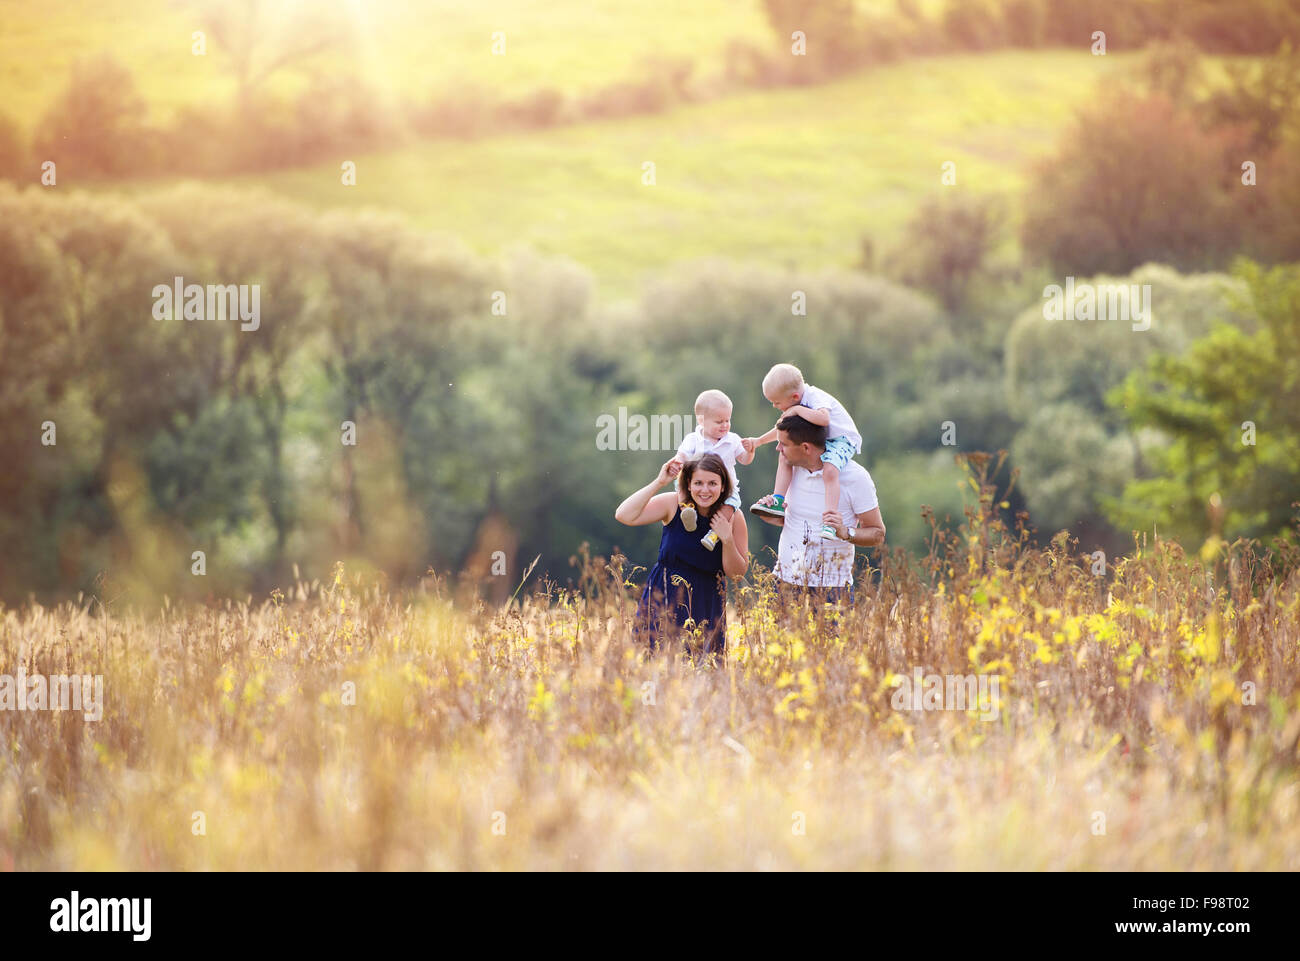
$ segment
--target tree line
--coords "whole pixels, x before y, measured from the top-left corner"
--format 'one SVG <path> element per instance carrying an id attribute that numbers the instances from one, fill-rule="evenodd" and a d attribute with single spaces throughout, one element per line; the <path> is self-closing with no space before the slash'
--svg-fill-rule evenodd
<path id="1" fill-rule="evenodd" d="M 323 577 L 336 559 L 359 558 L 401 581 L 435 570 L 485 569 L 481 553 L 509 553 L 506 578 L 539 553 L 543 570 L 562 577 L 579 547 L 650 557 L 653 535 L 616 526 L 610 508 L 668 455 L 598 444 L 600 419 L 624 407 L 645 414 L 680 414 L 703 387 L 720 387 L 734 399 L 736 429 L 758 434 L 774 419 L 758 385 L 771 362 L 789 359 L 846 403 L 864 433 L 863 461 L 878 481 L 893 543 L 923 549 L 922 504 L 957 519 L 963 504 L 954 452 L 1009 447 L 1022 476 L 1008 510 L 1024 509 L 1046 535 L 1060 526 L 1123 542 L 1130 524 L 1169 523 L 1168 534 L 1202 535 L 1203 498 L 1213 486 L 1230 505 L 1228 533 L 1268 534 L 1286 526 L 1300 468 L 1295 328 L 1300 290 L 1293 268 L 1241 265 L 1233 278 L 1148 266 L 1115 281 L 1153 285 L 1157 323 L 1138 334 L 1127 324 L 1047 320 L 1034 290 L 998 318 L 1007 333 L 996 354 L 984 353 L 962 314 L 947 313 L 935 299 L 879 276 L 844 271 L 798 274 L 717 262 L 688 263 L 659 278 L 638 302 L 598 309 L 583 268 L 520 251 L 501 263 L 476 257 L 455 240 L 415 230 L 399 219 L 365 211 L 316 213 L 263 194 L 188 185 L 133 198 L 0 189 L 0 499 L 0 580 L 5 598 L 93 590 L 102 570 L 173 595 L 270 589 L 292 571 Z M 260 284 L 261 324 L 251 331 L 235 319 L 155 319 L 153 289 L 178 277 L 199 283 Z M 765 492 L 775 467 L 769 447 L 740 478 L 750 500 Z M 1258 443 L 1242 445 L 1240 423 L 1255 421 Z M 193 552 L 204 553 L 204 577 L 194 577 Z"/>

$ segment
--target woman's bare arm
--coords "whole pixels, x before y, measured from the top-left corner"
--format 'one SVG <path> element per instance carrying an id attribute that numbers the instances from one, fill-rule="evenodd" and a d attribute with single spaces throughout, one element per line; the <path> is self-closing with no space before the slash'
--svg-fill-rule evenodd
<path id="1" fill-rule="evenodd" d="M 626 498 L 616 509 L 615 517 L 619 522 L 629 526 L 642 526 L 658 520 L 662 523 L 670 522 L 677 505 L 677 496 L 676 492 L 654 493 L 679 472 L 680 468 L 675 458 L 665 462 L 655 480 Z"/>

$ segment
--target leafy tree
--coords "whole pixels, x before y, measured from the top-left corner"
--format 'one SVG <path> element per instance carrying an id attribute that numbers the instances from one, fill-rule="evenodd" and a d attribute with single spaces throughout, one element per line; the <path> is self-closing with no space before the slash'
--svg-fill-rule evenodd
<path id="1" fill-rule="evenodd" d="M 106 54 L 74 65 L 68 87 L 39 121 L 33 140 L 34 153 L 39 161 L 54 160 L 62 170 L 85 176 L 119 176 L 142 172 L 151 162 L 145 125 L 146 105 L 129 70 Z"/>
<path id="2" fill-rule="evenodd" d="M 464 501 L 474 505 L 473 519 L 477 525 L 493 502 L 492 480 L 499 491 L 499 508 L 517 537 L 520 564 L 541 553 L 539 569 L 555 576 L 569 573 L 568 559 L 585 541 L 597 545 L 602 553 L 623 540 L 626 529 L 613 520 L 611 508 L 627 495 L 646 469 L 634 466 L 643 458 L 661 463 L 669 454 L 600 450 L 596 443 L 598 414 L 617 410 L 609 380 L 617 368 L 614 341 L 598 334 L 598 321 L 593 312 L 593 280 L 584 267 L 517 249 L 510 252 L 503 273 L 503 288 L 511 293 L 507 315 L 493 318 L 479 347 L 494 363 L 461 372 L 470 387 L 456 408 L 472 419 L 476 437 L 462 459 L 458 483 L 476 488 Z M 437 476 L 453 482 L 445 465 Z M 491 437 L 490 452 L 482 446 Z"/>
<path id="3" fill-rule="evenodd" d="M 1181 107 L 1197 107 L 1197 98 L 1204 80 L 1204 68 L 1200 51 L 1190 40 L 1181 36 L 1170 40 L 1153 42 L 1131 73 L 1137 83 L 1150 92 L 1164 95 L 1173 103 Z"/>
<path id="4" fill-rule="evenodd" d="M 1237 248 L 1242 226 L 1233 190 L 1240 190 L 1240 158 L 1245 156 L 1244 133 L 1235 127 L 1205 131 L 1194 116 L 1158 92 L 1136 97 L 1131 91 L 1114 90 L 1081 111 L 1073 127 L 1065 134 L 1056 153 L 1036 165 L 1026 196 L 1026 212 L 1021 237 L 1023 249 L 1062 273 L 1123 272 L 1152 261 L 1188 270 L 1222 265 Z"/>
<path id="5" fill-rule="evenodd" d="M 1109 533 L 1098 508 L 1098 497 L 1119 492 L 1135 472 L 1135 454 L 1129 436 L 1109 431 L 1094 413 L 1079 404 L 1066 401 L 1038 409 L 1017 436 L 1011 450 L 1014 463 L 1021 467 L 1026 502 L 1032 519 L 1042 534 L 1050 535 L 1062 529 L 1104 537 Z"/>
<path id="6" fill-rule="evenodd" d="M 462 358 L 477 354 L 468 340 L 475 335 L 473 320 L 489 313 L 493 288 L 482 265 L 462 245 L 415 231 L 398 218 L 371 213 L 333 212 L 322 218 L 320 314 L 324 337 L 319 356 L 333 395 L 334 431 L 343 420 L 359 424 L 363 417 L 380 418 L 388 427 L 406 465 L 412 464 L 413 427 L 433 409 L 442 428 L 434 438 L 420 435 L 442 457 L 457 449 L 473 449 L 469 439 L 478 435 L 477 411 L 465 411 L 459 420 L 453 413 Z M 350 547 L 365 533 L 366 523 L 356 481 L 355 448 L 346 445 L 341 452 L 343 514 Z M 406 479 L 416 497 L 425 475 L 407 470 Z"/>
<path id="7" fill-rule="evenodd" d="M 28 169 L 29 159 L 27 149 L 17 125 L 12 119 L 4 115 L 0 115 L 0 180 L 8 179 L 17 182 L 25 175 L 34 177 L 33 169 Z"/>
<path id="8" fill-rule="evenodd" d="M 313 321 L 312 294 L 318 281 L 311 265 L 320 246 L 315 221 L 299 208 L 268 195 L 186 185 L 143 198 L 140 205 L 165 229 L 176 250 L 175 274 L 185 276 L 187 283 L 258 286 L 261 320 L 256 330 L 243 331 L 237 318 L 184 324 L 184 337 L 169 364 L 169 374 L 187 388 L 166 441 L 158 441 L 159 452 L 191 448 L 181 435 L 207 423 L 211 406 L 227 412 L 222 419 L 227 432 L 195 447 L 188 460 L 198 458 L 202 477 L 220 476 L 231 468 L 215 461 L 234 456 L 249 469 L 242 484 L 225 483 L 207 488 L 227 504 L 223 524 L 234 525 L 248 518 L 255 508 L 241 501 L 246 493 L 261 498 L 265 515 L 274 531 L 271 565 L 273 573 L 283 573 L 286 545 L 295 521 L 295 499 L 284 462 L 288 417 L 296 398 L 294 364 Z M 213 501 L 205 497 L 197 500 L 209 511 Z M 153 475 L 159 479 L 169 473 L 161 468 Z"/>
<path id="9" fill-rule="evenodd" d="M 797 68 L 808 71 L 813 76 L 833 76 L 857 66 L 864 59 L 854 0 L 763 0 L 764 11 L 780 45 L 788 48 L 794 31 L 802 31 L 807 38 L 807 57 L 798 58 Z"/>
<path id="10" fill-rule="evenodd" d="M 972 282 L 985 270 L 987 260 L 997 243 L 1003 217 L 999 203 L 992 198 L 956 196 L 942 199 L 932 198 L 922 203 L 905 228 L 903 239 L 890 258 L 890 271 L 907 285 L 932 292 L 950 313 L 964 308 Z"/>
<path id="11" fill-rule="evenodd" d="M 228 58 L 235 81 L 237 101 L 244 115 L 251 113 L 253 103 L 270 78 L 283 69 L 300 64 L 335 47 L 346 33 L 341 21 L 324 10 L 284 0 L 190 0 L 189 4 L 211 37 Z"/>
<path id="12" fill-rule="evenodd" d="M 1153 524 L 1163 531 L 1193 541 L 1205 536 L 1207 503 L 1217 492 L 1224 508 L 1224 536 L 1260 536 L 1282 531 L 1294 516 L 1300 487 L 1300 358 L 1294 349 L 1300 334 L 1300 269 L 1293 265 L 1267 269 L 1242 261 L 1235 272 L 1248 286 L 1249 293 L 1239 309 L 1255 311 L 1259 324 L 1252 330 L 1221 322 L 1180 356 L 1163 353 L 1151 358 L 1144 369 L 1133 372 L 1111 396 L 1114 405 L 1125 410 L 1130 425 L 1157 429 L 1165 440 L 1143 451 L 1151 469 L 1130 483 L 1109 509 L 1119 524 L 1145 528 Z"/>
<path id="13" fill-rule="evenodd" d="M 27 191 L 0 190 L 0 366 L 0 444 L 16 487 L 6 504 L 26 505 L 32 513 L 15 510 L 9 532 L 25 546 L 17 550 L 37 584 L 56 579 L 88 587 L 93 565 L 60 554 L 66 536 L 85 546 L 86 558 L 93 556 L 116 525 L 107 497 L 111 465 L 121 457 L 138 460 L 149 437 L 170 417 L 171 385 L 158 374 L 170 352 L 169 334 L 151 319 L 150 289 L 165 275 L 168 248 L 158 231 L 133 205 L 119 199 L 77 193 L 61 198 L 31 187 Z M 42 423 L 55 422 L 57 444 L 40 445 Z"/>
<path id="14" fill-rule="evenodd" d="M 1220 156 L 1215 165 L 1222 175 L 1220 195 L 1206 194 L 1188 199 L 1207 216 L 1217 212 L 1222 230 L 1214 242 L 1206 241 L 1209 219 L 1173 243 L 1165 241 L 1145 252 L 1146 258 L 1178 265 L 1226 266 L 1226 258 L 1240 254 L 1267 263 L 1291 262 L 1300 257 L 1300 228 L 1293 213 L 1300 201 L 1300 126 L 1295 105 L 1300 94 L 1300 54 L 1293 52 L 1290 41 L 1284 41 L 1278 53 L 1246 63 L 1226 63 L 1227 82 L 1208 85 L 1201 54 L 1189 40 L 1182 38 L 1156 43 L 1132 69 L 1114 75 L 1119 79 L 1109 95 L 1118 102 L 1141 103 L 1150 97 L 1167 99 L 1175 114 L 1200 128 L 1200 148 L 1217 143 Z M 1141 243 L 1150 245 L 1158 240 L 1164 228 L 1140 230 Z M 1036 228 L 1064 235 L 1069 228 L 1040 221 Z M 1083 245 L 1058 235 L 1058 247 L 1081 250 Z M 1246 178 L 1246 160 L 1253 164 L 1253 179 Z M 1097 254 L 1101 256 L 1108 241 L 1102 237 Z M 1168 226 L 1176 226 L 1181 218 L 1171 218 Z M 1152 217 L 1165 216 L 1152 210 Z"/>
<path id="15" fill-rule="evenodd" d="M 987 0 L 955 0 L 945 7 L 942 19 L 942 30 L 952 47 L 959 49 L 984 50 L 1002 46 L 1006 42 L 1005 23 L 995 5 Z"/>
<path id="16" fill-rule="evenodd" d="M 55 547 L 53 539 L 40 533 L 48 511 L 54 509 L 51 491 L 66 474 L 41 444 L 42 423 L 52 419 L 66 442 L 61 451 L 76 454 L 76 444 L 71 442 L 70 412 L 53 400 L 62 381 L 63 344 L 51 337 L 49 328 L 62 295 L 57 247 L 40 229 L 33 211 L 39 196 L 19 193 L 6 184 L 0 184 L 0 454 L 6 466 L 0 473 L 0 585 L 53 586 Z M 82 461 L 77 465 L 83 477 L 94 468 Z"/>
<path id="17" fill-rule="evenodd" d="M 1150 330 L 1134 330 L 1132 321 L 1118 318 L 1086 320 L 1048 319 L 1045 299 L 1019 313 L 1007 336 L 1005 385 L 1007 410 L 1022 424 L 1011 445 L 1013 460 L 1020 469 L 1023 489 L 1035 527 L 1047 534 L 1064 528 L 1080 534 L 1085 528 L 1099 537 L 1108 520 L 1104 507 L 1107 497 L 1117 497 L 1140 469 L 1139 445 L 1125 421 L 1124 411 L 1108 406 L 1109 393 L 1156 353 L 1180 353 L 1210 329 L 1216 316 L 1247 327 L 1251 316 L 1233 308 L 1233 292 L 1244 290 L 1242 283 L 1220 274 L 1183 276 L 1166 267 L 1146 266 L 1128 276 L 1079 278 L 1079 282 L 1101 290 L 1104 286 L 1150 287 Z M 1117 532 L 1107 549 L 1128 547 L 1127 537 Z"/>
<path id="18" fill-rule="evenodd" d="M 1252 151 L 1267 152 L 1279 146 L 1285 134 L 1295 126 L 1297 118 L 1296 104 L 1300 102 L 1300 52 L 1294 51 L 1289 40 L 1284 42 L 1276 56 L 1260 58 L 1258 63 L 1227 63 L 1224 68 L 1230 80 L 1225 87 L 1215 90 L 1198 106 L 1209 125 L 1218 126 L 1241 125 L 1250 131 L 1249 145 Z"/>

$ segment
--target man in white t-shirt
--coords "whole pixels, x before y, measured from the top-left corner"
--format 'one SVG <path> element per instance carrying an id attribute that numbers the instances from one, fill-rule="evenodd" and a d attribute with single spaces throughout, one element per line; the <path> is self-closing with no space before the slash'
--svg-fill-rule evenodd
<path id="1" fill-rule="evenodd" d="M 793 469 L 783 519 L 763 516 L 763 520 L 782 527 L 778 556 L 777 576 L 795 586 L 824 589 L 828 600 L 838 601 L 846 592 L 851 602 L 854 546 L 878 546 L 884 543 L 885 532 L 874 483 L 866 469 L 852 460 L 841 470 L 838 511 L 825 510 L 821 455 L 825 449 L 827 429 L 794 415 L 783 418 L 777 426 L 779 449 Z M 834 527 L 839 540 L 821 538 L 823 523 Z M 759 503 L 773 499 L 770 494 Z"/>

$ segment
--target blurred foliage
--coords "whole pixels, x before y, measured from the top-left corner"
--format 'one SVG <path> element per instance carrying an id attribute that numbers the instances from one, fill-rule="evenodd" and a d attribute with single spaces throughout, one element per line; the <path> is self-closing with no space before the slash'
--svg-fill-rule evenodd
<path id="1" fill-rule="evenodd" d="M 1159 441 L 1143 452 L 1148 468 L 1125 486 L 1122 498 L 1114 498 L 1111 510 L 1120 523 L 1156 526 L 1174 536 L 1189 538 L 1205 530 L 1211 498 L 1217 495 L 1224 537 L 1263 536 L 1285 530 L 1300 517 L 1300 395 L 1300 358 L 1294 346 L 1300 341 L 1300 271 L 1294 265 L 1267 270 L 1245 261 L 1236 270 L 1249 292 L 1235 299 L 1259 317 L 1253 330 L 1219 320 L 1208 335 L 1180 354 L 1158 353 L 1110 393 L 1115 405 L 1124 407 L 1130 424 L 1159 431 Z"/>
<path id="2" fill-rule="evenodd" d="M 1098 534 L 1101 546 L 1114 553 L 1132 543 L 1119 529 L 1108 536 L 1103 532 L 1105 497 L 1118 495 L 1138 474 L 1137 442 L 1122 412 L 1107 405 L 1109 392 L 1156 353 L 1179 353 L 1210 330 L 1215 317 L 1245 327 L 1254 321 L 1249 305 L 1233 299 L 1242 286 L 1216 274 L 1182 275 L 1166 267 L 1146 266 L 1126 276 L 1078 277 L 1078 285 L 1150 286 L 1150 330 L 1133 330 L 1134 321 L 1117 318 L 1085 320 L 1046 318 L 1044 299 L 1020 312 L 1008 331 L 1006 357 L 1006 403 L 1019 428 L 1011 445 L 1033 521 L 1045 535 L 1065 528 L 1078 533 L 1085 527 Z"/>
<path id="3" fill-rule="evenodd" d="M 933 293 L 949 313 L 956 313 L 965 306 L 972 283 L 988 270 L 988 259 L 998 243 L 1005 212 L 994 198 L 947 194 L 923 202 L 907 225 L 902 239 L 887 268 L 906 284 Z"/>
<path id="4" fill-rule="evenodd" d="M 1295 105 L 1300 101 L 1300 54 L 1289 39 L 1282 43 L 1277 55 L 1263 58 L 1253 63 L 1228 63 L 1226 67 L 1229 83 L 1226 87 L 1213 90 L 1193 104 L 1209 125 L 1244 125 L 1250 131 L 1250 146 L 1262 152 L 1271 152 L 1288 136 L 1296 133 Z M 1190 72 L 1195 76 L 1199 71 L 1195 53 L 1183 47 L 1183 56 L 1191 60 Z"/>
<path id="5" fill-rule="evenodd" d="M 920 552 L 930 536 L 920 518 L 926 504 L 940 523 L 958 520 L 966 504 L 953 453 L 1008 448 L 1024 477 L 1008 496 L 1005 518 L 1024 508 L 1044 537 L 1064 527 L 1118 551 L 1124 523 L 1143 528 L 1157 514 L 1106 514 L 1105 506 L 1152 470 L 1169 424 L 1148 418 L 1131 427 L 1106 397 L 1152 356 L 1181 354 L 1222 319 L 1241 338 L 1259 337 L 1242 281 L 1148 265 L 1128 276 L 1089 280 L 1152 286 L 1152 329 L 1134 332 L 1127 321 L 1047 321 L 1034 277 L 978 275 L 983 293 L 956 312 L 884 278 L 842 271 L 794 272 L 708 260 L 685 263 L 647 286 L 640 300 L 598 308 L 589 272 L 517 246 L 498 261 L 483 260 L 456 241 L 373 211 L 312 212 L 267 194 L 191 185 L 125 198 L 0 190 L 0 446 L 12 461 L 1 482 L 0 581 L 6 593 L 88 590 L 100 570 L 177 595 L 270 589 L 295 566 L 316 577 L 337 557 L 366 563 L 401 581 L 465 566 L 487 517 L 511 549 L 506 573 L 541 553 L 541 571 L 563 577 L 580 546 L 650 559 L 658 532 L 617 525 L 611 507 L 650 477 L 672 450 L 599 450 L 596 419 L 605 414 L 686 416 L 699 390 L 719 387 L 734 399 L 734 429 L 755 437 L 777 420 L 759 385 L 773 361 L 793 362 L 852 411 L 865 440 L 860 460 L 876 478 L 891 543 Z M 179 277 L 187 283 L 259 284 L 262 314 L 258 331 L 241 331 L 238 319 L 154 320 L 152 290 Z M 746 503 L 768 491 L 775 473 L 774 448 L 766 447 L 740 476 Z M 778 540 L 776 529 L 754 524 L 750 544 L 759 557 Z M 1265 474 L 1255 485 L 1256 497 L 1281 496 L 1284 475 Z M 208 579 L 189 573 L 194 550 L 208 553 Z M 1280 508 L 1273 502 L 1252 531 L 1277 526 Z M 39 443 L 46 420 L 56 423 L 57 445 Z M 1271 420 L 1276 437 L 1294 437 L 1293 423 Z M 1005 304 L 1028 304 L 1007 328 Z M 343 443 L 348 423 L 355 425 L 356 446 Z"/>
<path id="6" fill-rule="evenodd" d="M 1268 264 L 1300 260 L 1300 234 L 1293 211 L 1300 205 L 1300 133 L 1295 106 L 1300 88 L 1300 57 L 1287 40 L 1275 55 L 1250 63 L 1227 63 L 1227 81 L 1210 86 L 1198 50 L 1185 39 L 1156 45 L 1136 67 L 1103 83 L 1094 102 L 1082 108 L 1054 154 L 1037 163 L 1028 191 L 1021 240 L 1027 255 L 1063 272 L 1127 271 L 1151 260 L 1184 269 L 1226 268 L 1234 256 L 1243 253 Z"/>
<path id="7" fill-rule="evenodd" d="M 29 160 L 18 124 L 8 115 L 0 114 L 0 180 L 10 180 L 16 182 L 25 174 L 29 172 L 25 169 Z"/>
<path id="8" fill-rule="evenodd" d="M 1233 250 L 1285 257 L 1297 228 L 1276 203 L 1300 189 L 1300 170 L 1287 155 L 1294 127 L 1280 100 L 1296 73 L 1291 53 L 1236 74 L 1227 88 L 1207 87 L 1194 49 L 1163 44 L 1083 118 L 1027 196 L 1026 236 L 1079 283 L 1151 286 L 1151 329 L 1135 332 L 1127 320 L 1047 320 L 1042 289 L 1065 278 L 1006 257 L 1003 196 L 953 193 L 920 206 L 884 265 L 893 280 L 863 272 L 747 266 L 677 250 L 683 261 L 658 275 L 635 300 L 600 305 L 588 268 L 517 245 L 493 261 L 403 218 L 362 207 L 315 212 L 266 191 L 186 184 L 127 196 L 0 189 L 0 447 L 10 463 L 0 479 L 0 595 L 92 589 L 99 571 L 176 596 L 268 589 L 297 566 L 313 577 L 341 557 L 403 580 L 492 561 L 486 530 L 510 546 L 506 574 L 541 553 L 541 572 L 562 577 L 580 547 L 652 558 L 658 532 L 617 525 L 611 507 L 651 476 L 670 450 L 598 450 L 597 418 L 610 414 L 687 416 L 700 389 L 721 388 L 734 399 L 734 429 L 756 437 L 777 419 L 758 386 L 772 362 L 793 361 L 856 417 L 893 544 L 920 552 L 930 538 L 923 516 L 950 523 L 968 507 L 953 453 L 1008 449 L 1020 478 L 999 509 L 1006 520 L 1024 509 L 1043 539 L 1063 528 L 1113 553 L 1131 544 L 1127 531 L 1160 523 L 1193 539 L 1207 530 L 1204 497 L 1220 492 L 1231 530 L 1262 536 L 1287 526 L 1297 425 L 1287 413 L 1289 300 L 1242 267 L 1236 276 L 1177 273 L 1179 265 L 1216 265 Z M 153 320 L 152 291 L 180 276 L 188 283 L 257 284 L 262 292 L 260 329 L 241 332 L 238 320 Z M 105 102 L 130 130 L 139 104 L 125 81 L 114 94 L 93 90 L 85 74 L 76 97 Z M 776 456 L 769 446 L 739 476 L 747 503 L 771 488 Z M 1222 436 L 1226 416 L 1257 423 L 1261 446 L 1244 454 Z M 1232 386 L 1200 399 L 1210 361 L 1221 350 L 1234 364 Z M 1239 184 L 1237 147 L 1263 149 L 1259 187 Z M 753 524 L 754 553 L 776 545 L 776 529 Z M 210 555 L 207 580 L 189 574 L 194 550 Z M 115 137 L 104 136 L 102 163 L 113 163 Z M 57 445 L 41 444 L 47 421 L 57 425 Z M 1100 272 L 1098 261 L 1137 265 Z"/>
<path id="9" fill-rule="evenodd" d="M 1203 269 L 1221 265 L 1238 249 L 1243 232 L 1250 226 L 1235 201 L 1242 196 L 1240 158 L 1248 156 L 1243 136 L 1236 129 L 1203 130 L 1193 117 L 1158 92 L 1135 100 L 1131 92 L 1117 90 L 1104 93 L 1083 110 L 1054 153 L 1038 163 L 1028 193 L 1021 240 L 1025 251 L 1063 273 L 1123 272 L 1152 260 L 1184 269 Z"/>
<path id="10" fill-rule="evenodd" d="M 146 136 L 147 103 L 139 93 L 133 73 L 106 52 L 73 65 L 67 87 L 42 117 L 32 144 L 34 154 L 43 160 L 56 158 L 65 169 L 65 174 L 120 176 L 139 173 L 150 166 L 155 152 L 152 139 Z"/>

